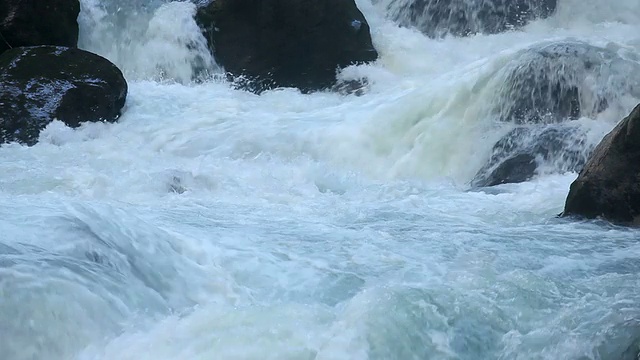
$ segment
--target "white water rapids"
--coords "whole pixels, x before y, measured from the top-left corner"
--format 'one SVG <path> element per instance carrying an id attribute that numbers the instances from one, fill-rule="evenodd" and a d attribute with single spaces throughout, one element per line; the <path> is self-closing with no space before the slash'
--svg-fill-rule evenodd
<path id="1" fill-rule="evenodd" d="M 493 145 L 507 130 L 496 127 L 483 109 L 495 93 L 488 79 L 520 50 L 544 41 L 574 39 L 613 49 L 629 59 L 640 59 L 640 3 L 636 0 L 561 0 L 554 16 L 533 22 L 520 31 L 460 38 L 431 39 L 414 30 L 396 26 L 384 17 L 384 6 L 361 0 L 357 4 L 368 19 L 380 58 L 376 63 L 345 69 L 344 78 L 368 77 L 370 90 L 362 96 L 323 92 L 305 95 L 291 89 L 270 91 L 257 95 L 234 89 L 222 80 L 191 84 L 193 64 L 217 71 L 192 16 L 194 9 L 189 2 L 82 0 L 80 46 L 109 58 L 122 69 L 129 82 L 129 97 L 118 124 L 87 124 L 74 131 L 55 121 L 42 133 L 39 144 L 31 148 L 13 144 L 0 147 L 0 359 L 12 360 L 355 359 L 635 359 L 640 335 L 640 246 L 638 231 L 596 222 L 557 219 L 575 173 L 541 175 L 525 183 L 502 185 L 486 191 L 468 191 L 468 183 L 488 159 Z M 577 119 L 595 145 L 640 99 L 628 97 L 595 118 Z"/>

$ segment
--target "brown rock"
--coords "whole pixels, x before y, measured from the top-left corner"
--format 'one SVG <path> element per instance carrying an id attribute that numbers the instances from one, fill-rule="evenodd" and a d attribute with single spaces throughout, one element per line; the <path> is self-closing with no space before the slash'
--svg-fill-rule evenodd
<path id="1" fill-rule="evenodd" d="M 600 217 L 615 223 L 630 225 L 640 225 L 640 104 L 624 119 L 608 134 L 604 138 L 595 149 L 587 163 L 576 180 L 571 185 L 562 216 L 569 216 L 574 215 L 592 218 Z"/>

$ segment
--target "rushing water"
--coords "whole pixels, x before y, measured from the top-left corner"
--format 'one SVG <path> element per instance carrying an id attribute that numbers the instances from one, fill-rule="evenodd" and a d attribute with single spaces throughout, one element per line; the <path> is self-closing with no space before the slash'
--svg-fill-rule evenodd
<path id="1" fill-rule="evenodd" d="M 13 144 L 0 148 L 0 358 L 9 360 L 36 359 L 120 360 L 213 359 L 635 359 L 640 337 L 640 244 L 637 231 L 599 223 L 557 219 L 575 173 L 541 175 L 525 183 L 504 185 L 482 191 L 469 191 L 469 181 L 488 159 L 493 145 L 509 128 L 497 126 L 485 110 L 496 94 L 490 79 L 524 48 L 546 41 L 573 39 L 612 49 L 631 60 L 640 58 L 640 3 L 636 0 L 559 0 L 559 9 L 552 17 L 531 23 L 521 31 L 459 38 L 432 39 L 387 20 L 384 4 L 357 1 L 372 26 L 372 37 L 381 57 L 375 64 L 349 68 L 340 76 L 369 78 L 369 90 L 363 97 L 325 92 L 305 95 L 291 89 L 269 91 L 260 96 L 234 89 L 214 75 L 219 73 L 192 18 L 194 8 L 189 3 L 120 0 L 82 0 L 80 47 L 105 55 L 123 69 L 130 85 L 129 98 L 118 124 L 88 124 L 75 131 L 53 122 L 41 135 L 40 144 L 30 148 Z M 595 117 L 576 120 L 595 145 L 640 99 L 623 95 L 617 105 Z M 193 67 L 209 69 L 209 81 L 193 84 Z"/>

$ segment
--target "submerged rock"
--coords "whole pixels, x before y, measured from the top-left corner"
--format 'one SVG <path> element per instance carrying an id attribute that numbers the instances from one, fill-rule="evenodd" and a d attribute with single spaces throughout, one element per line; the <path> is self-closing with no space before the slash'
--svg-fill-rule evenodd
<path id="1" fill-rule="evenodd" d="M 278 87 L 296 87 L 305 93 L 328 88 L 336 84 L 336 71 L 351 64 L 374 61 L 378 55 L 372 44 L 368 23 L 353 0 L 314 0 L 310 1 L 288 0 L 217 0 L 199 7 L 195 19 L 203 31 L 217 63 L 225 68 L 241 87 L 257 92 Z"/>
<path id="2" fill-rule="evenodd" d="M 488 107 L 488 116 L 500 122 L 514 123 L 518 126 L 494 145 L 492 156 L 471 181 L 473 186 L 491 186 L 499 184 L 527 181 L 543 170 L 547 173 L 560 173 L 568 171 L 580 171 L 594 147 L 585 142 L 586 133 L 571 125 L 571 121 L 584 117 L 595 119 L 602 111 L 611 108 L 616 112 L 627 106 L 625 98 L 640 98 L 640 63 L 623 58 L 615 49 L 597 47 L 583 42 L 568 40 L 564 41 L 539 44 L 519 52 L 487 83 L 486 88 L 492 100 Z"/>
<path id="3" fill-rule="evenodd" d="M 635 339 L 635 340 L 623 353 L 620 357 L 620 360 L 636 360 L 640 359 L 640 339 Z"/>
<path id="4" fill-rule="evenodd" d="M 31 146 L 37 142 L 40 131 L 56 118 L 71 127 L 78 127 L 82 122 L 93 121 L 104 121 L 113 122 L 120 116 L 120 112 L 125 103 L 127 92 L 127 84 L 120 70 L 108 60 L 95 54 L 75 48 L 48 46 L 14 48 L 0 55 L 0 139 L 0 143 L 17 141 Z"/>
<path id="5" fill-rule="evenodd" d="M 600 217 L 615 223 L 640 225 L 640 104 L 624 119 L 597 145 L 587 163 L 576 180 L 572 183 L 565 204 L 563 216 L 575 215 L 590 218 Z"/>
<path id="6" fill-rule="evenodd" d="M 339 93 L 343 95 L 352 95 L 361 96 L 365 94 L 368 90 L 369 84 L 366 79 L 351 79 L 349 80 L 345 80 L 339 81 L 330 89 L 334 92 Z"/>
<path id="7" fill-rule="evenodd" d="M 81 8 L 78 0 L 1 0 L 0 5 L 0 54 L 11 48 L 27 46 L 44 45 L 55 45 L 71 47 L 77 47 L 79 29 L 77 18 Z"/>
<path id="8" fill-rule="evenodd" d="M 172 193 L 181 194 L 182 194 L 187 191 L 187 188 L 184 186 L 182 178 L 177 175 L 173 175 L 175 176 L 172 176 L 167 185 L 168 187 L 168 191 Z"/>
<path id="9" fill-rule="evenodd" d="M 502 32 L 523 26 L 533 20 L 550 16 L 556 10 L 556 0 L 402 0 L 383 0 L 392 18 L 402 25 L 415 27 L 425 34 L 430 37 L 441 37 L 446 35 L 463 36 L 480 33 L 489 34 Z"/>
<path id="10" fill-rule="evenodd" d="M 519 53 L 508 63 L 494 80 L 498 95 L 494 99 L 492 108 L 499 120 L 514 122 L 518 124 L 541 123 L 554 123 L 586 117 L 592 118 L 610 106 L 619 105 L 619 99 L 629 94 L 640 99 L 640 63 L 624 59 L 612 49 L 597 47 L 580 41 L 563 41 L 536 45 Z"/>
<path id="11" fill-rule="evenodd" d="M 494 145 L 493 151 L 488 163 L 479 170 L 470 184 L 474 187 L 493 186 L 506 183 L 517 183 L 529 180 L 543 170 L 556 172 L 579 171 L 585 164 L 591 149 L 586 143 L 586 133 L 576 126 L 561 126 L 529 127 L 521 126 L 512 130 Z"/>

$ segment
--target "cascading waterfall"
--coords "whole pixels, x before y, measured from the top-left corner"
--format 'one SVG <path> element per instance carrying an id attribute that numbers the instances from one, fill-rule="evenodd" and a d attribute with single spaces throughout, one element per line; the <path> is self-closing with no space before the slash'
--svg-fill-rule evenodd
<path id="1" fill-rule="evenodd" d="M 636 0 L 559 0 L 554 14 L 529 19 L 513 31 L 457 37 L 455 32 L 432 36 L 405 14 L 407 2 L 358 0 L 381 58 L 376 63 L 345 68 L 339 78 L 367 78 L 367 90 L 360 96 L 325 91 L 305 95 L 294 89 L 275 89 L 258 95 L 235 89 L 224 80 L 194 19 L 194 3 L 153 0 L 81 0 L 80 47 L 107 57 L 122 69 L 129 83 L 129 97 L 117 124 L 90 123 L 73 130 L 56 121 L 48 126 L 34 147 L 11 144 L 0 147 L 0 352 L 4 360 L 194 359 L 636 359 L 640 345 L 640 245 L 637 231 L 603 223 L 557 219 L 578 166 L 602 137 L 640 101 L 640 3 Z M 537 172 L 527 181 L 481 189 L 472 186 L 482 169 L 495 169 L 503 159 L 526 154 L 536 159 Z M 552 102 L 563 95 L 571 106 Z"/>
<path id="2" fill-rule="evenodd" d="M 112 1 L 89 0 L 82 2 L 82 10 L 78 20 L 81 29 L 79 43 L 80 47 L 102 55 L 122 66 L 126 76 L 159 81 L 166 80 L 188 83 L 208 74 L 213 74 L 219 71 L 193 18 L 197 6 L 187 2 L 171 2 L 159 0 Z"/>

